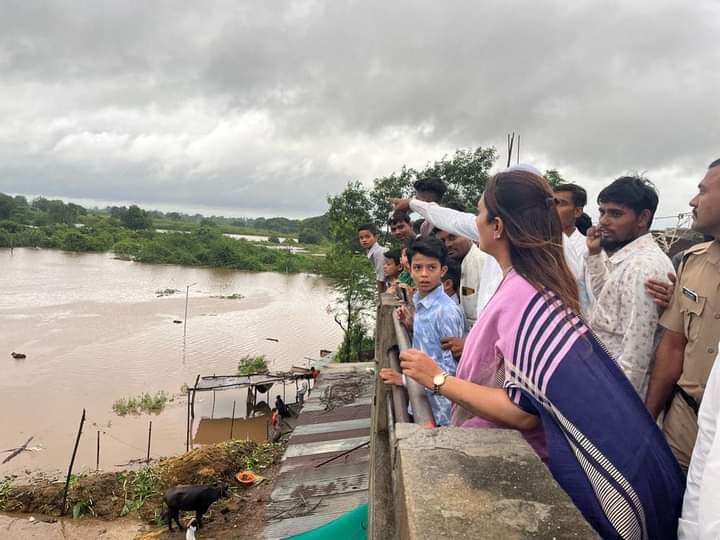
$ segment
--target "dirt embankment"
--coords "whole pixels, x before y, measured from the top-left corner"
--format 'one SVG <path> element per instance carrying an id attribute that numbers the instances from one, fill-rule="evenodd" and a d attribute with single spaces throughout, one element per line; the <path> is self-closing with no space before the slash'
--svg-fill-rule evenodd
<path id="1" fill-rule="evenodd" d="M 137 516 L 150 526 L 164 527 L 162 495 L 167 488 L 180 484 L 206 484 L 224 481 L 229 487 L 229 496 L 215 503 L 206 517 L 207 525 L 203 539 L 224 531 L 218 538 L 254 538 L 247 519 L 264 513 L 258 507 L 263 507 L 269 493 L 270 480 L 276 469 L 274 465 L 282 455 L 283 444 L 233 440 L 196 449 L 184 455 L 164 459 L 137 470 L 114 473 L 104 473 L 73 477 L 68 498 L 68 515 L 75 517 L 95 517 L 109 521 L 126 515 Z M 0 511 L 51 516 L 60 516 L 64 486 L 63 482 L 40 481 L 27 485 L 15 485 L 9 479 L 0 483 Z M 240 470 L 251 470 L 265 476 L 269 480 L 255 487 L 244 488 L 233 478 Z M 161 529 L 151 534 L 148 538 L 162 538 Z M 242 535 L 229 534 L 241 524 Z"/>

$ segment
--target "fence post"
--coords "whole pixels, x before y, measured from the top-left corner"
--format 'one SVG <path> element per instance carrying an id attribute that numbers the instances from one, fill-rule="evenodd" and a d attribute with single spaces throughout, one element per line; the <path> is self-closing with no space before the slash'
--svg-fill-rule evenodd
<path id="1" fill-rule="evenodd" d="M 66 511 L 66 506 L 67 498 L 71 476 L 74 463 L 80 439 L 82 433 L 82 429 L 86 418 L 86 412 L 84 408 L 82 414 L 82 415 L 71 459 L 67 475 L 63 498 L 62 504 L 61 515 L 65 515 Z"/>
<path id="2" fill-rule="evenodd" d="M 100 456 L 100 432 L 98 429 L 97 434 L 97 440 L 96 461 L 96 472 L 100 471 L 99 470 Z"/>
<path id="3" fill-rule="evenodd" d="M 232 440 L 234 427 L 235 411 L 236 402 L 234 399 L 233 403 L 232 414 L 231 422 L 230 435 L 230 440 Z"/>
<path id="4" fill-rule="evenodd" d="M 152 421 L 150 421 L 149 424 L 148 438 L 147 453 L 146 462 L 149 463 L 150 461 L 150 453 L 151 443 L 152 425 Z"/>

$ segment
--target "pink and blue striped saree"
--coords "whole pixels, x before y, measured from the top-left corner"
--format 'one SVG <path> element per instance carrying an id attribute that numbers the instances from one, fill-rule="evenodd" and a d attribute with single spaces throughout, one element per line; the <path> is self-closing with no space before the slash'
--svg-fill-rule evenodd
<path id="1" fill-rule="evenodd" d="M 684 477 L 663 436 L 627 378 L 586 325 L 551 294 L 539 292 L 516 272 L 510 272 L 470 332 L 457 371 L 458 377 L 488 386 L 504 387 L 513 401 L 525 411 L 540 417 L 541 425 L 534 433 L 523 433 L 546 463 L 551 472 L 592 526 L 605 538 L 648 540 L 675 538 L 684 488 Z M 504 427 L 494 425 L 455 405 L 452 424 L 468 427 Z"/>

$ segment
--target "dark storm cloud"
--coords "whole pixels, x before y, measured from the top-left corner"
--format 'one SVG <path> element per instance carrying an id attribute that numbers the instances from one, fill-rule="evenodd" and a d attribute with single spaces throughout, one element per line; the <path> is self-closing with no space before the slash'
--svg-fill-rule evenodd
<path id="1" fill-rule="evenodd" d="M 591 194 L 611 178 L 629 170 L 645 171 L 659 183 L 665 212 L 680 211 L 707 163 L 718 156 L 720 116 L 720 48 L 716 47 L 720 12 L 713 2 L 416 2 L 400 2 L 152 2 L 148 3 L 4 2 L 0 24 L 0 190 L 197 207 L 220 207 L 252 213 L 270 208 L 280 213 L 309 215 L 323 210 L 326 193 L 339 191 L 350 177 L 366 180 L 399 169 L 403 163 L 418 167 L 456 148 L 503 143 L 506 131 L 521 131 L 523 159 L 554 168 L 589 186 Z"/>

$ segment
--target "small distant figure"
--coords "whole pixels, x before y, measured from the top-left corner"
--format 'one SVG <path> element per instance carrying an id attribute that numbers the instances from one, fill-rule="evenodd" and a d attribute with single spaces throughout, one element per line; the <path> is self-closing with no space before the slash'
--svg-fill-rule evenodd
<path id="1" fill-rule="evenodd" d="M 196 540 L 196 536 L 195 533 L 197 530 L 197 522 L 196 518 L 192 518 L 188 523 L 187 525 L 186 532 L 186 540 Z"/>
<path id="2" fill-rule="evenodd" d="M 394 287 L 398 279 L 398 277 L 403 268 L 400 261 L 401 257 L 401 249 L 391 249 L 384 253 L 383 271 L 384 271 L 386 291 L 394 295 Z"/>
<path id="3" fill-rule="evenodd" d="M 275 405 L 278 412 L 281 418 L 284 419 L 291 418 L 292 414 L 288 406 L 284 402 L 278 394 L 276 397 Z"/>
<path id="4" fill-rule="evenodd" d="M 280 419 L 278 411 L 276 408 L 272 408 L 271 421 L 271 426 L 273 431 L 277 431 L 279 429 L 280 423 Z"/>
<path id="5" fill-rule="evenodd" d="M 313 387 L 315 386 L 317 379 L 320 373 L 320 370 L 318 370 L 314 367 L 311 367 L 310 371 L 311 373 L 313 383 Z"/>
<path id="6" fill-rule="evenodd" d="M 308 391 L 308 385 L 307 381 L 303 380 L 302 384 L 299 389 L 298 392 L 297 396 L 297 400 L 301 405 L 304 404 L 304 399 L 305 395 Z"/>
<path id="7" fill-rule="evenodd" d="M 24 359 L 26 358 L 26 354 L 14 352 L 11 353 L 12 358 L 17 359 Z"/>

